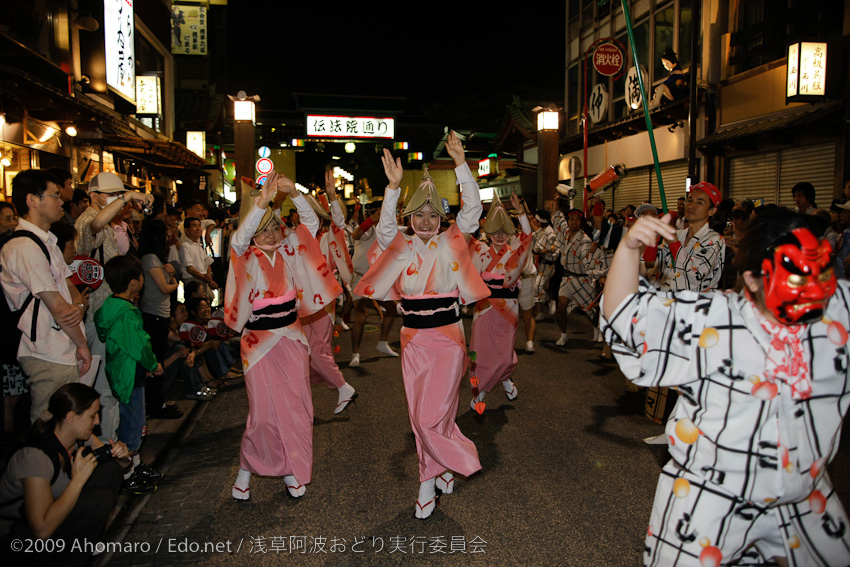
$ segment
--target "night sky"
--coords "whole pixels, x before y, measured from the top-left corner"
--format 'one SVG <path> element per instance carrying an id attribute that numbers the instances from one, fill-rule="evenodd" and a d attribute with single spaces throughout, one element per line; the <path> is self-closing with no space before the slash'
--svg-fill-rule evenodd
<path id="1" fill-rule="evenodd" d="M 406 111 L 415 114 L 441 113 L 456 121 L 477 121 L 482 124 L 464 124 L 467 128 L 500 123 L 512 95 L 519 95 L 523 101 L 562 102 L 564 77 L 564 2 L 554 3 L 553 10 L 516 14 L 517 5 L 496 5 L 492 3 L 443 2 L 431 3 L 352 2 L 343 6 L 316 2 L 254 2 L 235 0 L 228 5 L 228 93 L 244 90 L 249 94 L 260 94 L 265 108 L 291 109 L 295 105 L 291 92 L 402 97 L 407 98 Z"/>

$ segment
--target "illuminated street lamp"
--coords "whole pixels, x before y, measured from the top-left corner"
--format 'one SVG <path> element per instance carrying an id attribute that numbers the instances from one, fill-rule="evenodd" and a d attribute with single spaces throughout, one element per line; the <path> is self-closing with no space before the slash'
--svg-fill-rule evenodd
<path id="1" fill-rule="evenodd" d="M 561 109 L 554 104 L 550 104 L 546 107 L 535 107 L 532 112 L 538 112 L 537 121 L 538 128 L 537 139 L 538 146 L 537 199 L 538 206 L 545 206 L 547 201 L 552 201 L 552 206 L 556 197 L 556 187 L 558 180 L 559 137 Z"/>
<path id="2" fill-rule="evenodd" d="M 249 97 L 246 95 L 245 91 L 239 91 L 235 97 L 230 95 L 227 96 L 234 102 L 234 118 L 237 122 L 242 121 L 249 121 L 253 124 L 256 118 L 255 109 L 255 102 L 259 102 L 261 100 L 259 95 L 253 95 Z"/>
<path id="3" fill-rule="evenodd" d="M 234 104 L 234 135 L 236 178 L 236 190 L 239 195 L 239 181 L 242 176 L 253 178 L 254 166 L 253 162 L 254 154 L 254 126 L 256 117 L 255 108 L 255 103 L 260 101 L 259 95 L 246 96 L 245 91 L 239 91 L 235 97 L 230 95 L 227 96 Z"/>
<path id="4" fill-rule="evenodd" d="M 538 113 L 537 121 L 538 127 L 538 131 L 543 131 L 552 130 L 557 131 L 559 128 L 559 113 L 557 110 L 545 109 Z"/>

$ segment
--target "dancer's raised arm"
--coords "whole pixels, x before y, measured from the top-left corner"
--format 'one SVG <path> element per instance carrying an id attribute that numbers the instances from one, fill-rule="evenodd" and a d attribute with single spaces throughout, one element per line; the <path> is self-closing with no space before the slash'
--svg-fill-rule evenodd
<path id="1" fill-rule="evenodd" d="M 449 135 L 446 144 L 447 151 L 454 161 L 457 181 L 461 188 L 461 196 L 462 206 L 456 218 L 457 227 L 468 237 L 479 228 L 479 220 L 483 212 L 478 185 L 469 168 L 465 158 L 465 153 L 461 141 L 453 130 Z"/>
<path id="2" fill-rule="evenodd" d="M 403 170 L 400 158 L 394 158 L 388 149 L 385 149 L 381 158 L 389 183 L 386 188 L 382 205 L 380 220 L 376 228 L 378 245 L 383 250 L 387 249 L 399 230 L 396 218 L 396 208 L 400 193 L 399 187 L 403 176 Z"/>

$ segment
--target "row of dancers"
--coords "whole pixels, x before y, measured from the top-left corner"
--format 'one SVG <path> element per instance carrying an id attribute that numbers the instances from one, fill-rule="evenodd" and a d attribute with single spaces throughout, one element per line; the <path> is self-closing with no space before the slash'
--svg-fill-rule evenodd
<path id="1" fill-rule="evenodd" d="M 518 282 L 531 253 L 532 229 L 516 194 L 511 197 L 512 206 L 520 212 L 518 232 L 501 202 L 495 198 L 483 226 L 489 244 L 473 239 L 483 211 L 478 185 L 469 169 L 460 139 L 452 131 L 446 143 L 461 190 L 462 207 L 447 231 L 439 230 L 449 214 L 428 172 L 405 206 L 401 217 L 408 218 L 413 235 L 399 229 L 396 214 L 404 168 L 386 149 L 381 159 L 388 182 L 379 216 L 365 219 L 352 236 L 375 241 L 352 260 L 345 245 L 344 218 L 330 173 L 325 174 L 329 211 L 309 196 L 301 195 L 289 178 L 273 171 L 258 192 L 244 179 L 241 220 L 231 240 L 231 258 L 225 296 L 225 323 L 241 334 L 241 350 L 250 410 L 240 449 L 240 469 L 232 489 L 233 499 L 249 500 L 251 474 L 282 477 L 291 497 L 302 497 L 312 479 L 312 438 L 313 410 L 310 385 L 321 381 L 339 390 L 335 414 L 343 411 L 358 396 L 336 366 L 331 345 L 334 326 L 335 300 L 349 284 L 354 298 L 353 367 L 359 365 L 359 346 L 367 301 L 381 301 L 386 313 L 380 345 L 386 354 L 395 355 L 386 343 L 395 308 L 402 317 L 400 361 L 410 420 L 416 442 L 420 484 L 414 512 L 420 520 L 432 516 L 439 495 L 453 492 L 455 473 L 468 477 L 481 469 L 476 446 L 462 434 L 455 422 L 462 379 L 469 369 L 471 392 L 470 406 L 480 414 L 486 409 L 485 395 L 501 383 L 508 400 L 516 399 L 519 391 L 511 378 L 517 364 L 514 343 L 519 319 Z M 286 229 L 280 217 L 279 204 L 289 195 L 302 221 L 294 230 Z M 461 315 L 461 307 L 474 304 L 472 333 L 468 352 Z M 331 221 L 329 230 L 318 238 L 321 217 Z"/>

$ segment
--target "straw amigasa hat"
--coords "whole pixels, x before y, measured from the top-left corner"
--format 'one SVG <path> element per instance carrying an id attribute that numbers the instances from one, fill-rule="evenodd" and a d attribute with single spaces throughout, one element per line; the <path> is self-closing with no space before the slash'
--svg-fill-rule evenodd
<path id="1" fill-rule="evenodd" d="M 255 199 L 260 195 L 261 191 L 256 185 L 253 179 L 246 177 L 241 177 L 241 197 L 239 221 L 240 227 L 243 223 L 245 218 L 254 206 Z M 280 207 L 286 196 L 281 193 L 277 193 L 274 200 L 269 204 L 262 219 L 254 235 L 264 232 L 272 221 L 276 221 L 283 226 L 284 224 L 280 216 Z"/>
<path id="2" fill-rule="evenodd" d="M 442 200 L 438 193 L 436 187 L 426 167 L 423 179 L 405 208 L 402 215 L 404 217 L 408 216 L 420 210 L 426 205 L 430 205 L 443 219 L 447 219 L 447 214 L 443 206 Z"/>
<path id="3" fill-rule="evenodd" d="M 303 196 L 307 201 L 316 214 L 321 218 L 325 220 L 330 220 L 331 218 L 329 211 L 329 206 L 326 199 L 322 199 L 321 203 L 315 198 L 309 194 L 303 194 Z M 320 199 L 325 196 L 323 194 Z"/>
<path id="4" fill-rule="evenodd" d="M 498 232 L 503 231 L 509 235 L 513 235 L 516 230 L 514 225 L 498 196 L 494 193 L 483 227 L 484 232 L 490 234 L 494 234 Z"/>

